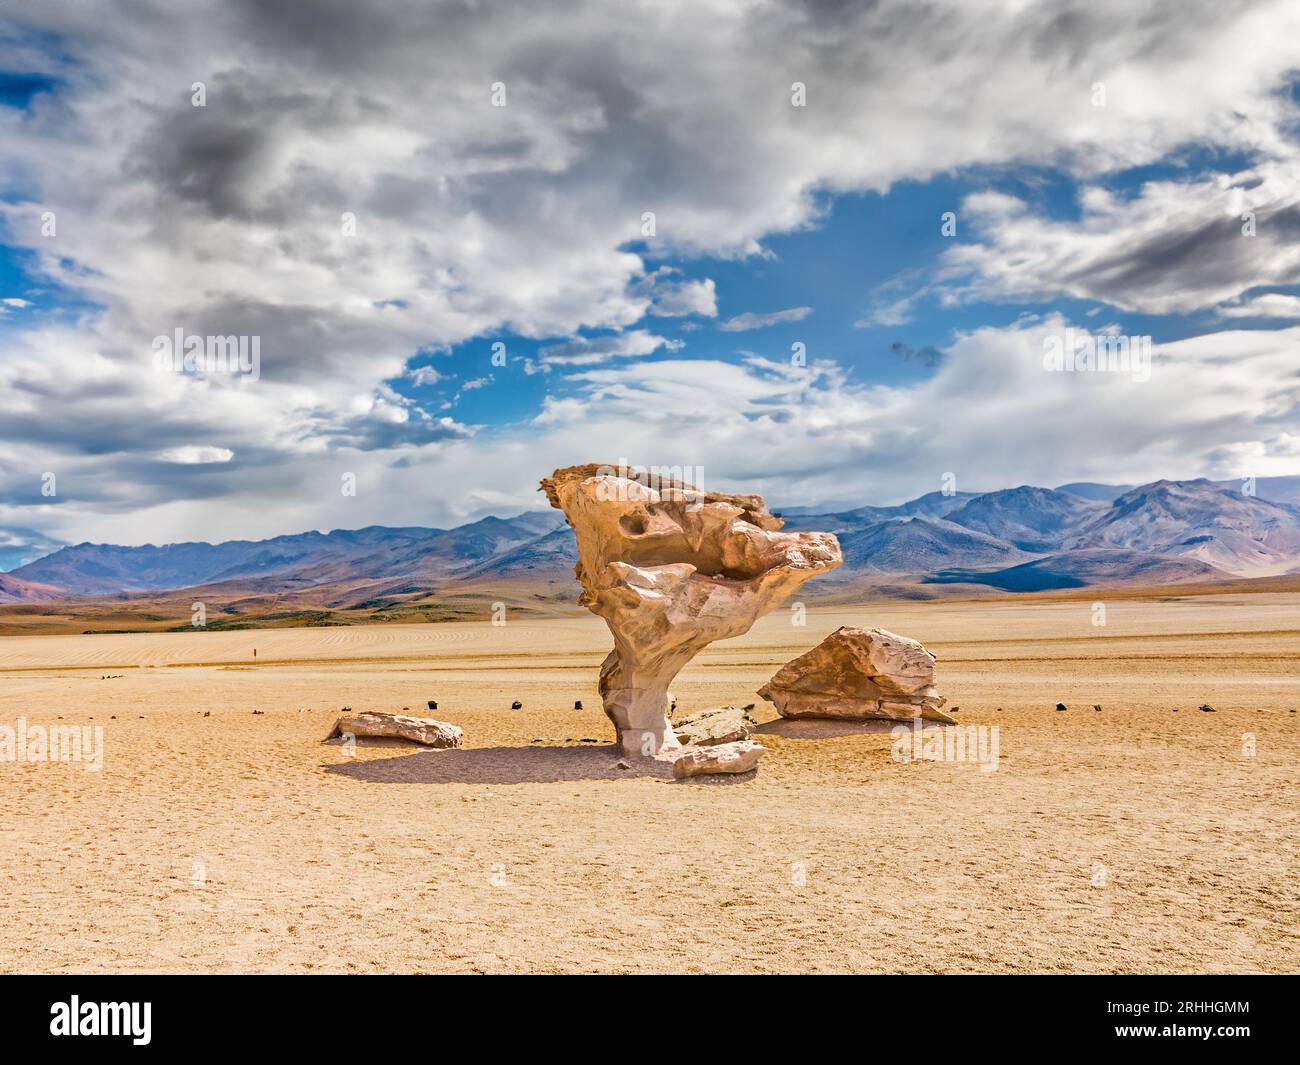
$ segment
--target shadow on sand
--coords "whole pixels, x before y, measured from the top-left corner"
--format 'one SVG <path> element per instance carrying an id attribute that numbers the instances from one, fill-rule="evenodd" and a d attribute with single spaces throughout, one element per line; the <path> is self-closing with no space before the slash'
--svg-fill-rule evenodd
<path id="1" fill-rule="evenodd" d="M 890 720 L 842 721 L 823 719 L 790 719 L 781 718 L 753 728 L 755 738 L 765 735 L 772 735 L 792 739 L 820 739 L 869 734 L 890 733 L 893 728 L 909 723 Z M 942 722 L 925 721 L 922 728 L 944 727 Z"/>
<path id="2" fill-rule="evenodd" d="M 347 762 L 324 766 L 325 772 L 369 783 L 442 784 L 496 784 L 551 783 L 596 780 L 625 780 L 636 777 L 647 777 L 688 785 L 731 785 L 753 780 L 754 772 L 730 776 L 712 776 L 680 781 L 673 780 L 671 762 L 639 761 L 630 770 L 615 767 L 620 757 L 613 744 L 576 747 L 536 746 L 435 750 L 424 750 L 394 758 Z"/>

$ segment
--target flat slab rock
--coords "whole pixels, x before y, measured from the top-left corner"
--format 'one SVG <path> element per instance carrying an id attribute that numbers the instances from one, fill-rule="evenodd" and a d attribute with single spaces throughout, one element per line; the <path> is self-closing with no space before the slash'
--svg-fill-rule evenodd
<path id="1" fill-rule="evenodd" d="M 788 718 L 811 717 L 857 720 L 879 719 L 904 721 L 920 718 L 950 723 L 955 720 L 940 710 L 947 700 L 935 688 L 935 658 L 919 642 L 879 628 L 841 627 L 811 650 L 784 665 L 757 693 L 773 704 L 781 715 Z"/>
<path id="2" fill-rule="evenodd" d="M 709 746 L 749 739 L 756 722 L 748 709 L 730 706 L 705 710 L 673 723 L 673 729 L 680 743 L 691 746 Z"/>
<path id="3" fill-rule="evenodd" d="M 673 776 L 679 779 L 712 774 L 740 774 L 756 768 L 761 754 L 766 748 L 749 740 L 698 747 L 687 747 L 676 753 L 673 762 Z"/>
<path id="4" fill-rule="evenodd" d="M 326 740 L 337 738 L 347 734 L 359 737 L 374 737 L 403 739 L 430 747 L 442 749 L 460 747 L 463 741 L 463 729 L 452 724 L 432 719 L 387 712 L 366 712 L 339 717 Z"/>

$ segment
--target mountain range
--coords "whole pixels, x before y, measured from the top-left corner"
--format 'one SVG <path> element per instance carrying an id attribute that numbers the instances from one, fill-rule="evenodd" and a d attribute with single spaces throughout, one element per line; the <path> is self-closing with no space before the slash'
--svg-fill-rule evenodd
<path id="1" fill-rule="evenodd" d="M 1248 495 L 1240 482 L 1162 481 L 1136 486 L 1075 483 L 1052 489 L 1027 485 L 988 493 L 930 493 L 896 506 L 863 506 L 826 512 L 811 506 L 781 512 L 787 529 L 834 531 L 841 539 L 845 565 L 808 587 L 813 599 L 877 593 L 916 596 L 964 593 L 1025 592 L 1113 585 L 1163 585 L 1300 574 L 1300 477 L 1262 478 Z M 450 529 L 381 526 L 281 536 L 261 541 L 196 542 L 128 547 L 88 543 L 66 546 L 0 576 L 0 603 L 52 614 L 88 602 L 142 605 L 198 600 L 213 604 L 219 625 L 276 617 L 287 623 L 331 623 L 341 611 L 381 618 L 479 616 L 483 600 L 494 597 L 535 609 L 556 608 L 577 599 L 573 534 L 557 510 L 485 518 Z"/>

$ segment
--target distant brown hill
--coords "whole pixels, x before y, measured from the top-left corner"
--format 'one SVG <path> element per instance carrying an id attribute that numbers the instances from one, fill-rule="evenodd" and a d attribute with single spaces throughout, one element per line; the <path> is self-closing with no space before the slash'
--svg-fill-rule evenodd
<path id="1" fill-rule="evenodd" d="M 67 598 L 67 591 L 55 586 L 18 578 L 11 574 L 0 573 L 0 603 L 50 601 Z"/>

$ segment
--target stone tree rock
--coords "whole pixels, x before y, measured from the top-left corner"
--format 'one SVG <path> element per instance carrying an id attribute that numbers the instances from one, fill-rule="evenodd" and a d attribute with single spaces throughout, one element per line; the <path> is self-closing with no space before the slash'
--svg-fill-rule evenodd
<path id="1" fill-rule="evenodd" d="M 940 710 L 946 701 L 935 687 L 935 657 L 917 641 L 882 630 L 842 626 L 814 648 L 783 666 L 757 693 L 774 704 L 781 715 L 790 718 L 884 719 L 906 721 L 919 718 L 951 723 L 955 720 Z"/>
<path id="2" fill-rule="evenodd" d="M 579 559 L 574 571 L 583 589 L 579 602 L 607 621 L 615 646 L 602 665 L 599 687 L 605 711 L 616 727 L 621 750 L 628 755 L 654 756 L 678 744 L 667 717 L 670 684 L 684 665 L 710 642 L 740 635 L 808 579 L 837 567 L 843 559 L 835 536 L 824 533 L 781 533 L 782 519 L 768 513 L 762 497 L 703 492 L 677 479 L 633 477 L 626 468 L 590 465 L 560 469 L 540 483 L 552 505 L 562 510 L 576 534 Z"/>

